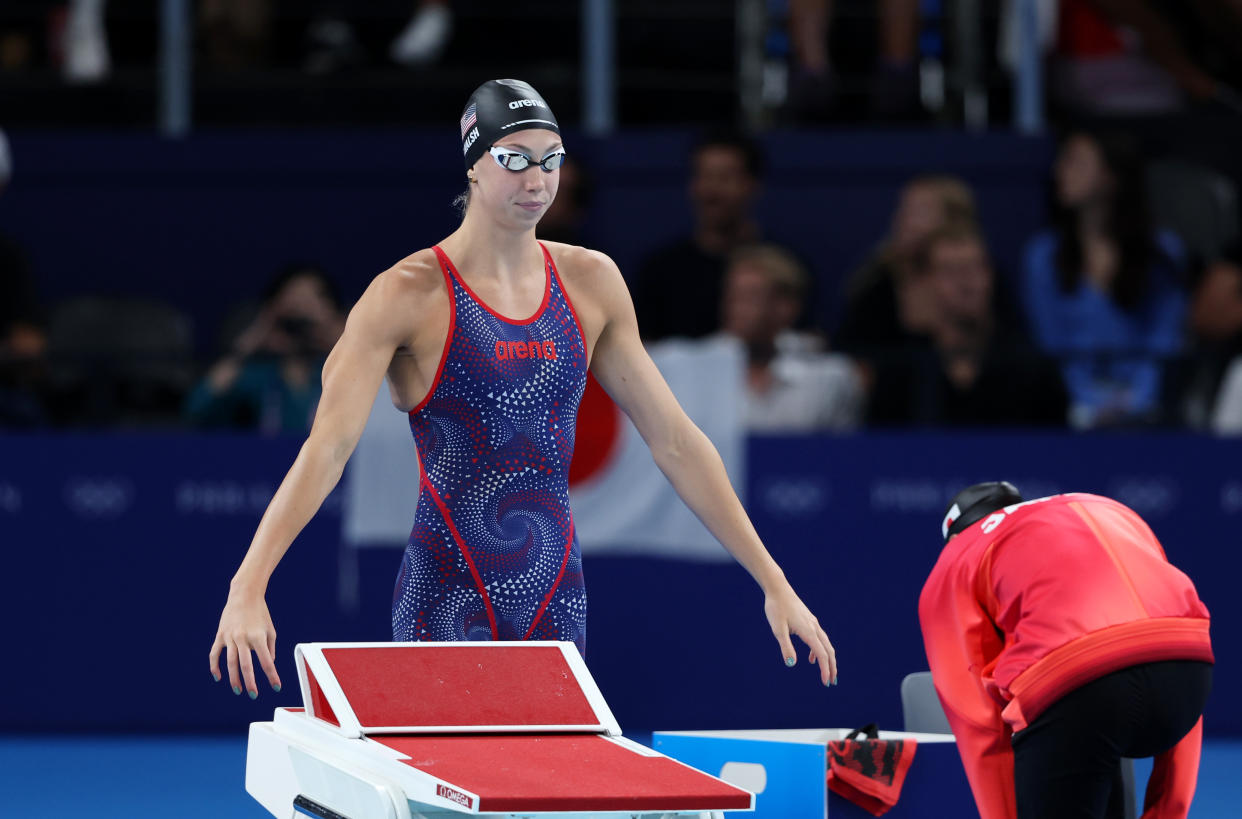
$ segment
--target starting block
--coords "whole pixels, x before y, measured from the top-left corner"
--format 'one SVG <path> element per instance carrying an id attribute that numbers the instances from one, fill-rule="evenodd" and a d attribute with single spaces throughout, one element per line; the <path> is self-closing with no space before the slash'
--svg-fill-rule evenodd
<path id="1" fill-rule="evenodd" d="M 584 817 L 602 815 L 653 818 L 712 815 L 725 810 L 754 810 L 754 794 L 624 738 L 617 723 L 572 642 L 303 643 L 294 650 L 304 707 L 276 709 L 273 721 L 250 725 L 245 789 L 272 814 L 283 819 L 446 819 L 463 815 Z"/>

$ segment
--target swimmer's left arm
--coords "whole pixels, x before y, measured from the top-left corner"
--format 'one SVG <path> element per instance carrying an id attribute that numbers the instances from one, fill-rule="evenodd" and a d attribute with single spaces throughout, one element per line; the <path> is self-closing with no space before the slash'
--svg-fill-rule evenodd
<path id="1" fill-rule="evenodd" d="M 581 283 L 591 292 L 591 305 L 598 313 L 595 324 L 601 328 L 594 343 L 591 369 L 602 386 L 632 421 L 651 451 L 655 461 L 685 503 L 717 539 L 753 577 L 765 593 L 765 612 L 788 666 L 797 660 L 790 635 L 795 633 L 810 647 L 809 661 L 820 664 L 821 678 L 825 685 L 836 681 L 837 671 L 834 649 L 822 627 L 792 588 L 779 566 L 767 551 L 732 488 L 721 459 L 713 444 L 685 413 L 641 343 L 631 297 L 618 269 L 606 255 L 590 252 L 585 265 L 591 270 Z"/>

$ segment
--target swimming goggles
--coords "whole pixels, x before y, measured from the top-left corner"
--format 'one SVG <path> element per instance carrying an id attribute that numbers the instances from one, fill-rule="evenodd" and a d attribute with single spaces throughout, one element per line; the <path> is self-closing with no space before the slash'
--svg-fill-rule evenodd
<path id="1" fill-rule="evenodd" d="M 560 168 L 564 161 L 566 154 L 564 150 L 559 150 L 549 154 L 537 163 L 527 154 L 508 148 L 497 146 L 493 146 L 488 150 L 499 166 L 513 172 L 520 172 L 525 170 L 533 164 L 539 165 L 545 173 L 549 173 Z"/>

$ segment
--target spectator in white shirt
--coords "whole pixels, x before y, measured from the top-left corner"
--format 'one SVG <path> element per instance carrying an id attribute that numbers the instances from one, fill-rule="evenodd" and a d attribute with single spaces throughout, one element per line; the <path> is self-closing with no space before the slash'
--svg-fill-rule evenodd
<path id="1" fill-rule="evenodd" d="M 1242 355 L 1233 361 L 1226 372 L 1216 400 L 1212 421 L 1212 428 L 1217 434 L 1231 436 L 1242 436 Z"/>
<path id="2" fill-rule="evenodd" d="M 809 283 L 807 271 L 793 255 L 776 245 L 758 244 L 741 247 L 730 256 L 725 279 L 721 320 L 723 332 L 738 339 L 745 346 L 747 363 L 745 417 L 749 431 L 770 432 L 850 431 L 857 427 L 862 416 L 863 391 L 857 371 L 849 357 L 822 352 L 822 339 L 793 329 L 803 307 Z"/>

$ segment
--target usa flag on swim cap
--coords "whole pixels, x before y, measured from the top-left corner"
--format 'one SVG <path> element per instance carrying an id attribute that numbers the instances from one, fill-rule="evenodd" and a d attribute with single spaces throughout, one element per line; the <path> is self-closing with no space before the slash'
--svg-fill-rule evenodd
<path id="1" fill-rule="evenodd" d="M 467 108 L 464 113 L 461 120 L 461 136 L 464 140 L 466 135 L 472 127 L 476 124 L 477 118 L 477 103 L 471 103 Z"/>

